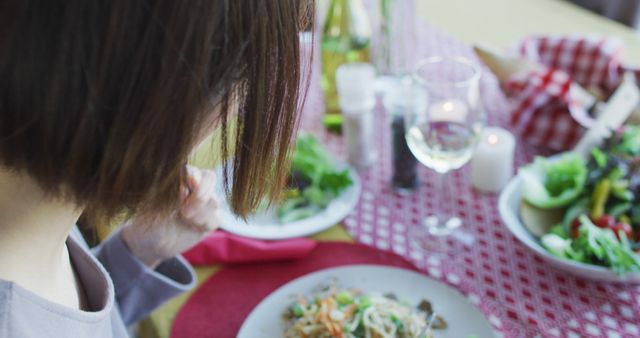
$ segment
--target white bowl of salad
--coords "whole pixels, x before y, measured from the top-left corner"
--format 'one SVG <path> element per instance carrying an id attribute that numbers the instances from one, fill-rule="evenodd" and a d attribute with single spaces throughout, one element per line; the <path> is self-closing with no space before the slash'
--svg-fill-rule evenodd
<path id="1" fill-rule="evenodd" d="M 588 160 L 570 152 L 547 158 L 538 157 L 530 164 L 520 169 L 519 173 L 500 194 L 499 209 L 502 219 L 512 233 L 524 244 L 545 260 L 560 269 L 585 278 L 613 282 L 640 283 L 640 128 L 628 127 L 605 142 L 602 148 L 594 148 Z"/>

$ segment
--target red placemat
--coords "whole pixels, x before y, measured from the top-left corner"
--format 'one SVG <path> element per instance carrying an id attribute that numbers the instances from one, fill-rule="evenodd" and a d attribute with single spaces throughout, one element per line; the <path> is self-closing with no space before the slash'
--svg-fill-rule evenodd
<path id="1" fill-rule="evenodd" d="M 284 262 L 227 266 L 204 282 L 181 309 L 175 319 L 171 334 L 171 338 L 211 337 L 220 338 L 235 337 L 244 320 L 258 303 L 277 288 L 296 278 L 312 272 L 332 267 L 355 264 L 375 264 L 399 267 L 415 270 L 414 266 L 403 258 L 392 253 L 381 251 L 365 245 L 340 242 L 323 242 L 305 259 L 292 262 Z"/>

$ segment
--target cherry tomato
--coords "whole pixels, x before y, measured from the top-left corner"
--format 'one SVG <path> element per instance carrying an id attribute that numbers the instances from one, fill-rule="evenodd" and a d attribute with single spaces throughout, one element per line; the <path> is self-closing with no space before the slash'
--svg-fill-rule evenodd
<path id="1" fill-rule="evenodd" d="M 632 239 L 633 237 L 633 231 L 630 225 L 626 223 L 617 223 L 610 227 L 610 228 L 615 234 L 618 239 L 620 239 L 619 234 L 620 230 L 621 231 L 625 234 L 628 239 Z"/>
<path id="2" fill-rule="evenodd" d="M 577 238 L 579 233 L 579 229 L 581 225 L 581 223 L 579 217 L 577 217 L 572 221 L 570 229 L 570 237 L 573 238 Z"/>
<path id="3" fill-rule="evenodd" d="M 615 218 L 611 215 L 605 214 L 594 221 L 594 223 L 597 227 L 604 228 L 611 228 L 615 226 L 616 222 Z"/>

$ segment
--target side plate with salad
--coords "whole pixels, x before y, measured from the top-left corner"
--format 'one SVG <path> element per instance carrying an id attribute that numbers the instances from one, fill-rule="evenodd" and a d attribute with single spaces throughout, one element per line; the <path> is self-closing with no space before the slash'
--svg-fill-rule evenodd
<path id="1" fill-rule="evenodd" d="M 560 268 L 586 278 L 619 282 L 640 282 L 640 127 L 626 127 L 624 131 L 617 133 L 600 148 L 594 148 L 590 157 L 585 159 L 571 152 L 548 158 L 537 157 L 534 162 L 520 169 L 519 175 L 504 189 L 500 197 L 499 207 L 504 223 L 518 239 L 543 258 Z"/>
<path id="2" fill-rule="evenodd" d="M 269 207 L 265 206 L 245 221 L 235 216 L 226 203 L 222 203 L 220 210 L 221 228 L 232 233 L 247 237 L 262 239 L 281 239 L 306 236 L 322 231 L 342 221 L 354 208 L 358 202 L 361 188 L 358 174 L 352 168 L 333 159 L 320 142 L 312 136 L 307 134 L 299 136 L 292 155 L 292 164 L 289 176 L 289 183 L 283 199 L 276 205 Z M 220 190 L 223 184 L 218 184 Z M 217 177 L 222 177 L 221 172 Z"/>

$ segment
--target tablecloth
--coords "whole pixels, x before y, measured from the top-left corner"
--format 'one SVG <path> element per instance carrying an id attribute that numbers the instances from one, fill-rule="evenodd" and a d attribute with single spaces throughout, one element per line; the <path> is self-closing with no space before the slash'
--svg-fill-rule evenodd
<path id="1" fill-rule="evenodd" d="M 417 192 L 409 196 L 394 194 L 390 184 L 391 173 L 390 124 L 379 104 L 376 114 L 375 138 L 370 148 L 377 153 L 377 162 L 369 169 L 361 173 L 363 189 L 360 202 L 344 222 L 347 230 L 359 242 L 396 253 L 405 257 L 430 276 L 458 289 L 480 308 L 498 333 L 505 337 L 640 337 L 640 286 L 610 284 L 578 278 L 556 269 L 535 256 L 510 233 L 502 222 L 497 209 L 497 195 L 480 193 L 472 190 L 467 166 L 452 173 L 448 188 L 454 198 L 444 212 L 455 213 L 464 220 L 463 231 L 476 236 L 475 244 L 459 253 L 455 261 L 443 261 L 411 243 L 408 230 L 432 212 L 437 198 L 431 190 L 438 176 L 422 166 L 419 170 L 421 184 Z M 469 46 L 422 21 L 418 30 L 418 53 L 423 57 L 438 55 L 460 55 L 480 63 Z M 332 152 L 345 159 L 345 144 L 342 137 L 325 132 L 322 128 L 321 118 L 324 110 L 318 81 L 312 81 L 303 116 L 302 128 L 322 139 Z M 489 116 L 489 124 L 508 128 L 508 106 L 495 78 L 486 70 L 482 79 L 481 94 Z M 518 142 L 516 153 L 516 167 L 528 163 L 536 153 L 549 154 L 543 150 Z M 317 66 L 312 76 L 317 77 L 319 70 Z"/>

